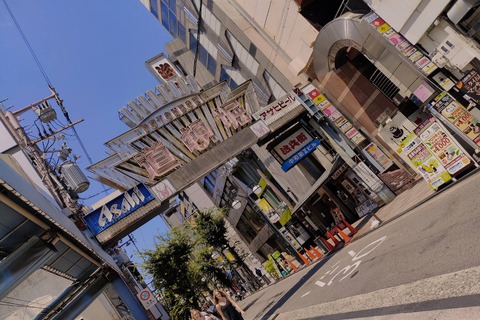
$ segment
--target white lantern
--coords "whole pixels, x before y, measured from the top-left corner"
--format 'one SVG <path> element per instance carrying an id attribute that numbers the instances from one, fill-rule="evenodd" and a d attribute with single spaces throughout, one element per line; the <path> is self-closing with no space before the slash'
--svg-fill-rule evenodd
<path id="1" fill-rule="evenodd" d="M 237 210 L 241 208 L 242 204 L 240 200 L 234 200 L 232 203 L 232 208 Z"/>
<path id="2" fill-rule="evenodd" d="M 255 185 L 252 189 L 252 190 L 257 196 L 261 194 L 262 192 L 262 187 L 258 186 L 260 185 Z"/>

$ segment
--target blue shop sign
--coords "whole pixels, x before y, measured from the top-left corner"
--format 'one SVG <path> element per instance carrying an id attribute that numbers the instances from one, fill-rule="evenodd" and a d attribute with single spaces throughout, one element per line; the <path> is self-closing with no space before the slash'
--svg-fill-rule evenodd
<path id="1" fill-rule="evenodd" d="M 95 210 L 83 217 L 86 224 L 95 236 L 96 235 L 107 229 L 114 224 L 127 216 L 147 203 L 153 200 L 154 196 L 149 191 L 144 184 L 140 184 L 135 187 L 128 190 L 121 195 L 103 205 L 102 207 Z"/>
<path id="2" fill-rule="evenodd" d="M 293 156 L 287 160 L 282 164 L 282 168 L 284 172 L 286 172 L 290 169 L 309 154 L 310 153 L 316 149 L 316 147 L 320 145 L 319 139 L 315 139 L 303 148 Z"/>

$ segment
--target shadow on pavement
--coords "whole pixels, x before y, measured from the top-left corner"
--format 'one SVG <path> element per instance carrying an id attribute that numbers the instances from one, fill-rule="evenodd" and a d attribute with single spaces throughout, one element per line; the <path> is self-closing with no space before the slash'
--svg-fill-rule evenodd
<path id="1" fill-rule="evenodd" d="M 317 319 L 328 320 L 362 319 L 373 317 L 384 316 L 407 313 L 412 313 L 408 319 L 419 319 L 413 313 L 419 312 L 467 308 L 480 306 L 480 295 L 477 294 L 472 295 L 432 300 L 421 302 L 378 308 L 358 311 L 327 315 L 309 318 L 302 318 L 302 320 L 313 320 Z M 471 319 L 468 314 L 464 314 L 468 317 L 461 317 L 461 311 L 459 311 L 457 319 Z"/>
<path id="2" fill-rule="evenodd" d="M 271 298 L 273 299 L 270 303 L 266 305 L 264 309 L 259 312 L 254 319 L 259 319 L 264 317 L 262 315 L 269 309 L 271 305 L 275 303 L 275 298 L 283 294 L 283 291 L 277 294 L 273 297 Z"/>
<path id="3" fill-rule="evenodd" d="M 312 266 L 304 276 L 297 281 L 295 285 L 290 288 L 283 296 L 282 298 L 275 303 L 261 319 L 267 319 L 274 314 L 276 310 L 283 306 L 303 285 L 307 281 L 325 264 L 336 254 L 334 253 Z M 260 312 L 254 319 L 259 319 L 259 316 L 264 312 Z M 273 305 L 273 300 L 269 305 L 264 308 L 265 311 L 272 303 Z"/>
<path id="4" fill-rule="evenodd" d="M 260 296 L 258 297 L 245 306 L 244 305 L 243 310 L 245 310 L 245 311 L 249 309 L 249 307 L 251 307 L 260 297 Z"/>

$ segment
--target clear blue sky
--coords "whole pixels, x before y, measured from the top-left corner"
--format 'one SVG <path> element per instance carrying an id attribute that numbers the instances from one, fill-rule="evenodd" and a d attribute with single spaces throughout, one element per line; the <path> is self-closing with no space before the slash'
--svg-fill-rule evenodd
<path id="1" fill-rule="evenodd" d="M 63 100 L 72 121 L 84 118 L 84 122 L 75 127 L 93 161 L 96 162 L 106 157 L 104 142 L 126 131 L 128 127 L 119 121 L 117 111 L 129 101 L 159 84 L 145 67 L 143 62 L 164 51 L 164 44 L 172 39 L 168 33 L 139 0 L 68 1 L 60 0 L 6 0 L 51 81 Z M 4 6 L 0 0 L 0 99 L 9 98 L 3 105 L 8 106 L 13 104 L 15 110 L 48 96 L 50 92 L 46 83 Z M 166 229 L 161 219 L 157 217 L 141 229 L 134 233 L 140 248 L 146 247 L 153 243 L 152 235 Z M 74 153 L 83 157 L 77 162 L 83 169 L 90 164 L 79 146 L 70 135 L 68 142 Z M 100 184 L 91 179 L 91 187 L 80 197 L 88 197 L 103 190 Z M 83 201 L 88 205 L 101 199 L 103 195 Z M 65 119 L 57 107 L 58 118 L 65 124 Z"/>

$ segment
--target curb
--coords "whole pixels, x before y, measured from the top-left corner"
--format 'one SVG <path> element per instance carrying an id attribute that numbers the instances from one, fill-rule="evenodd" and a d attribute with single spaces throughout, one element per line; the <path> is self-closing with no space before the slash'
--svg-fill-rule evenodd
<path id="1" fill-rule="evenodd" d="M 379 229 L 384 226 L 393 221 L 413 210 L 429 201 L 442 193 L 447 190 L 451 188 L 459 183 L 463 182 L 472 177 L 476 173 L 480 172 L 480 167 L 474 169 L 458 180 L 454 181 L 440 190 L 437 191 L 433 194 L 424 199 L 398 214 L 380 224 L 377 228 L 370 230 L 362 234 L 357 237 L 354 235 L 350 243 L 354 242 L 359 239 L 360 239 L 374 231 Z"/>
<path id="2" fill-rule="evenodd" d="M 371 229 L 368 231 L 358 236 L 353 235 L 350 244 L 377 230 L 381 228 L 391 222 L 397 219 L 418 207 L 424 204 L 445 191 L 462 182 L 472 177 L 476 173 L 480 172 L 480 167 L 473 170 L 458 180 L 451 183 L 440 190 L 437 191 L 433 194 L 424 199 L 398 214 L 394 216 L 390 219 L 385 221 L 381 224 L 375 229 Z M 297 271 L 291 273 L 279 280 L 259 289 L 245 298 L 262 291 L 296 274 L 300 271 L 311 267 L 319 262 L 324 260 L 328 256 L 330 256 L 330 254 L 324 256 L 324 258 L 317 259 L 316 261 L 313 261 L 307 265 L 303 265 L 299 267 Z M 341 249 L 331 253 L 335 254 L 340 251 Z M 419 183 L 423 183 L 420 180 Z"/>

